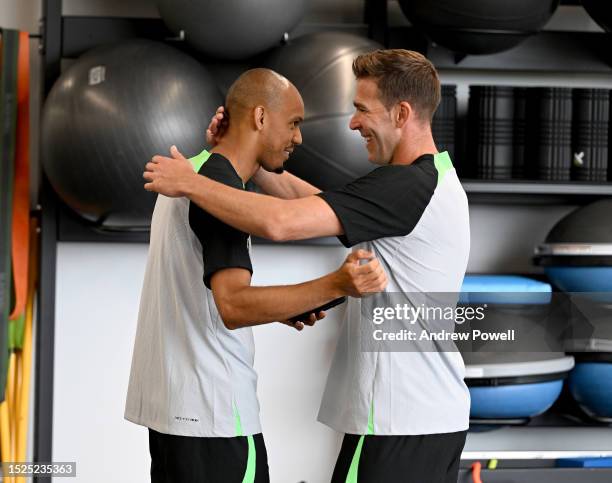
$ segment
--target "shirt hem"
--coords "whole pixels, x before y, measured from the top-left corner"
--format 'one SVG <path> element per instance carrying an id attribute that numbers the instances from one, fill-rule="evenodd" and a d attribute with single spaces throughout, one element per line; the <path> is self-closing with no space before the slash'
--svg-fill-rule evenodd
<path id="1" fill-rule="evenodd" d="M 405 436 L 422 435 L 437 434 L 454 433 L 469 430 L 469 419 L 467 423 L 445 426 L 436 427 L 435 429 L 415 428 L 398 429 L 391 431 L 378 431 L 375 426 L 374 433 L 375 436 Z M 358 435 L 363 435 L 365 434 L 364 430 L 349 424 L 337 424 L 319 416 L 318 421 L 339 433 Z M 365 427 L 363 424 L 361 428 Z"/>
<path id="2" fill-rule="evenodd" d="M 134 417 L 129 414 L 125 414 L 124 419 L 132 423 L 151 429 L 160 433 L 178 436 L 197 437 L 224 437 L 226 438 L 237 437 L 233 428 L 229 431 L 210 431 L 206 430 L 198 431 L 181 431 L 171 428 L 166 424 L 159 423 L 158 421 L 151 421 L 140 418 Z M 252 429 L 243 431 L 242 436 L 251 436 L 262 433 L 261 425 L 257 424 Z"/>

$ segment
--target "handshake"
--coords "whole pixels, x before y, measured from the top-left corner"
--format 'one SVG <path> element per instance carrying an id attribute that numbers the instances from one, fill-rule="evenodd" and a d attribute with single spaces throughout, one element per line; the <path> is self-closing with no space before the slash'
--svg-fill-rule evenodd
<path id="1" fill-rule="evenodd" d="M 372 253 L 365 250 L 360 249 L 349 254 L 341 267 L 335 272 L 336 282 L 341 292 L 346 294 L 321 306 L 293 317 L 286 321 L 287 325 L 293 325 L 297 330 L 301 330 L 305 325 L 313 326 L 316 321 L 325 317 L 325 311 L 344 303 L 347 296 L 360 297 L 383 291 L 387 284 L 387 277 L 379 262 Z M 360 265 L 361 260 L 368 262 Z"/>

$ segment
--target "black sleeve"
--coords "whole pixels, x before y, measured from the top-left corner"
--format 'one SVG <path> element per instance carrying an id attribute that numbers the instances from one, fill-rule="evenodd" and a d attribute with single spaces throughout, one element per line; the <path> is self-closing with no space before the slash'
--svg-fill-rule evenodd
<path id="1" fill-rule="evenodd" d="M 345 234 L 338 237 L 347 248 L 359 243 L 386 237 L 407 235 L 413 230 L 430 201 L 437 183 L 437 173 L 433 162 L 406 166 L 383 166 L 337 190 L 320 193 L 319 196 L 328 203 L 342 224 Z"/>
<path id="2" fill-rule="evenodd" d="M 215 272 L 227 268 L 244 268 L 252 274 L 252 266 L 248 247 L 249 235 L 226 224 L 209 214 L 194 203 L 190 201 L 189 212 L 189 222 L 190 226 L 202 244 L 204 268 L 204 282 L 206 287 L 210 289 L 210 279 Z M 242 189 L 240 181 L 236 179 L 236 175 L 219 166 L 209 166 L 207 162 L 202 168 L 199 173 L 225 184 L 237 188 Z"/>

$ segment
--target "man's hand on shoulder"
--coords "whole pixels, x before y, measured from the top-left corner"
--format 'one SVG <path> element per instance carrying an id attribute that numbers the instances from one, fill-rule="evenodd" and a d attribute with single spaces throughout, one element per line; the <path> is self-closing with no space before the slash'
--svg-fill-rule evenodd
<path id="1" fill-rule="evenodd" d="M 172 146 L 170 150 L 171 157 L 156 155 L 146 164 L 143 178 L 148 181 L 144 186 L 145 190 L 159 193 L 169 197 L 181 197 L 187 195 L 190 183 L 197 174 L 194 170 L 193 166 L 178 150 L 176 146 Z"/>
<path id="2" fill-rule="evenodd" d="M 227 131 L 229 123 L 229 117 L 223 106 L 219 106 L 211 119 L 206 132 L 206 140 L 209 146 L 213 147 L 217 145 L 220 140 Z"/>

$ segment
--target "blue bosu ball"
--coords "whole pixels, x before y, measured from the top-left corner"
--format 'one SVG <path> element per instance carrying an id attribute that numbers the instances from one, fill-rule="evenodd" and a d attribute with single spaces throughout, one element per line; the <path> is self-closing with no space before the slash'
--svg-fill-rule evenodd
<path id="1" fill-rule="evenodd" d="M 470 418 L 479 422 L 495 420 L 495 422 L 527 419 L 541 414 L 550 408 L 560 395 L 566 375 L 573 366 L 573 359 L 562 352 L 551 352 L 545 343 L 545 327 L 541 326 L 552 297 L 552 287 L 548 284 L 525 277 L 501 275 L 467 275 L 463 283 L 458 303 L 469 305 L 488 304 L 487 315 L 485 319 L 491 327 L 500 330 L 511 328 L 530 330 L 543 336 L 537 339 L 532 352 L 523 351 L 513 352 L 496 352 L 485 345 L 476 350 L 461 351 L 466 367 L 466 380 L 471 396 Z"/>
<path id="2" fill-rule="evenodd" d="M 602 266 L 550 266 L 545 268 L 545 271 L 550 280 L 560 289 L 566 292 L 612 292 L 612 267 Z"/>
<path id="3" fill-rule="evenodd" d="M 612 362 L 578 362 L 569 377 L 568 383 L 571 394 L 585 412 L 594 418 L 612 419 Z"/>
<path id="4" fill-rule="evenodd" d="M 541 414 L 550 408 L 560 395 L 563 385 L 563 379 L 537 383 L 510 385 L 494 387 L 470 387 L 471 402 L 470 417 L 474 419 L 507 419 L 530 418 Z"/>

